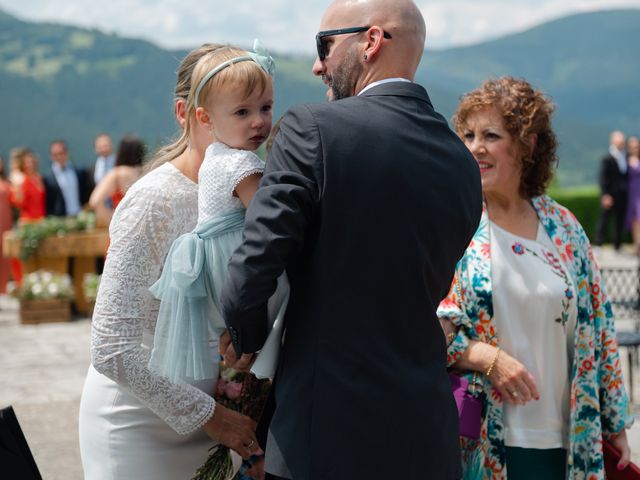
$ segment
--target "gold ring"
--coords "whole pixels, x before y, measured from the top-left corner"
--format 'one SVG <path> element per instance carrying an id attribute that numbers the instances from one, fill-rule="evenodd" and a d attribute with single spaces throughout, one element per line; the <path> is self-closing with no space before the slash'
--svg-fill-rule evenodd
<path id="1" fill-rule="evenodd" d="M 254 440 L 250 440 L 252 441 L 247 445 L 246 446 L 247 449 L 251 449 L 251 448 L 254 444 L 255 443 Z"/>
<path id="2" fill-rule="evenodd" d="M 511 393 L 512 397 L 516 398 L 518 397 L 518 393 L 516 391 L 512 391 Z"/>

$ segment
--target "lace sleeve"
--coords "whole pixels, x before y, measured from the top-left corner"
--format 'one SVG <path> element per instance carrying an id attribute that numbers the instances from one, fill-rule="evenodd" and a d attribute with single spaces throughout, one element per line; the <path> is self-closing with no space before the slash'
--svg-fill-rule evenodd
<path id="1" fill-rule="evenodd" d="M 160 193 L 160 188 L 131 191 L 114 216 L 110 233 L 111 243 L 94 311 L 91 340 L 91 357 L 94 368 L 114 381 L 129 392 L 161 418 L 178 433 L 187 434 L 201 427 L 213 415 L 215 403 L 212 397 L 191 385 L 179 385 L 153 373 L 147 367 L 150 354 L 149 349 L 143 346 L 143 332 L 154 330 L 158 307 L 157 302 L 149 291 L 150 285 L 159 277 L 161 266 L 171 243 L 184 226 L 178 223 L 185 214 L 176 212 L 176 199 L 173 193 Z"/>
<path id="2" fill-rule="evenodd" d="M 240 182 L 249 176 L 257 173 L 262 174 L 264 170 L 264 162 L 256 155 L 253 152 L 240 150 L 234 150 L 227 164 L 227 184 L 230 185 L 229 193 L 235 194 L 235 190 Z"/>

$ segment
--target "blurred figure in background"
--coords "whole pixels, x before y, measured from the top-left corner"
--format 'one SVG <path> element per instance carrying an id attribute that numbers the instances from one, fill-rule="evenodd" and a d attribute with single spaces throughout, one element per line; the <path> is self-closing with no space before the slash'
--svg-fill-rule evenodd
<path id="1" fill-rule="evenodd" d="M 97 185 L 104 177 L 115 165 L 115 156 L 113 153 L 113 146 L 111 137 L 105 133 L 100 133 L 95 139 L 94 145 L 96 154 L 98 155 L 95 162 L 93 175 L 94 183 Z"/>
<path id="2" fill-rule="evenodd" d="M 11 177 L 11 204 L 18 212 L 18 223 L 28 223 L 38 221 L 45 217 L 45 190 L 42 179 L 38 171 L 38 161 L 34 152 L 29 147 L 15 147 L 10 153 Z M 13 257 L 10 261 L 12 276 L 19 285 L 22 279 L 22 265 L 19 259 Z"/>
<path id="3" fill-rule="evenodd" d="M 631 229 L 635 250 L 635 254 L 640 256 L 640 140 L 637 136 L 629 137 L 627 144 L 628 194 L 628 198 L 626 218 L 626 226 Z"/>
<path id="4" fill-rule="evenodd" d="M 50 155 L 52 162 L 51 173 L 45 178 L 46 198 L 46 215 L 71 216 L 77 215 L 88 200 L 93 188 L 92 176 L 86 170 L 75 168 L 69 160 L 68 146 L 64 140 L 54 140 L 50 145 Z"/>
<path id="5" fill-rule="evenodd" d="M 614 222 L 613 244 L 615 249 L 619 249 L 621 245 L 627 199 L 627 162 L 625 154 L 625 135 L 620 131 L 613 131 L 610 137 L 610 144 L 608 153 L 602 160 L 599 178 L 601 190 L 601 213 L 596 232 L 595 245 L 599 246 L 603 244 L 610 217 L 613 216 Z"/>
<path id="6" fill-rule="evenodd" d="M 114 211 L 130 186 L 141 176 L 145 153 L 145 147 L 141 140 L 134 136 L 128 135 L 123 138 L 119 145 L 114 168 L 107 172 L 94 190 L 89 200 L 89 206 L 95 210 L 98 224 L 108 225 L 110 221 Z M 111 208 L 106 201 L 110 200 Z"/>
<path id="7" fill-rule="evenodd" d="M 4 232 L 11 230 L 12 226 L 11 195 L 11 187 L 6 177 L 5 172 L 4 160 L 0 156 L 0 294 L 6 293 L 6 287 L 9 276 L 10 268 L 10 263 L 9 259 L 4 257 L 3 253 L 2 238 Z"/>
<path id="8" fill-rule="evenodd" d="M 19 220 L 21 223 L 37 221 L 45 218 L 45 189 L 43 181 L 38 169 L 38 161 L 34 152 L 27 147 L 17 147 L 12 150 L 10 155 L 11 159 L 11 164 L 16 166 L 22 175 L 15 175 L 16 180 L 12 189 L 12 196 L 13 204 L 19 211 Z"/>

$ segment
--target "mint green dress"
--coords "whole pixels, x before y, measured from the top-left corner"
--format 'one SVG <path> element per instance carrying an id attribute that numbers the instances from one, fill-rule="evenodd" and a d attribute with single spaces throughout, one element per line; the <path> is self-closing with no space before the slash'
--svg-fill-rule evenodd
<path id="1" fill-rule="evenodd" d="M 226 274 L 228 260 L 241 242 L 245 209 L 235 194 L 236 186 L 249 175 L 262 173 L 264 164 L 253 152 L 233 149 L 221 143 L 214 143 L 208 147 L 199 175 L 198 210 L 198 221 L 194 230 L 177 238 L 173 243 L 165 261 L 161 276 L 150 289 L 152 294 L 161 301 L 154 339 L 154 343 L 149 363 L 150 369 L 176 382 L 185 383 L 214 378 L 218 376 L 218 358 L 212 358 L 210 340 L 218 338 L 226 328 L 221 312 L 219 298 Z M 273 319 L 283 315 L 287 297 L 287 288 L 281 279 L 279 288 L 274 296 L 271 310 Z M 269 337 L 276 347 L 270 354 L 268 361 L 271 372 L 275 366 L 281 331 Z"/>

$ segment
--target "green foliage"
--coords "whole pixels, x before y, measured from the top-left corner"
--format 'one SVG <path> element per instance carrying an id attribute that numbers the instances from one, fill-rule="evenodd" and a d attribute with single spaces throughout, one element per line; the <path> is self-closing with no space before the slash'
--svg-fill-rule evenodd
<path id="1" fill-rule="evenodd" d="M 48 237 L 57 236 L 63 236 L 67 233 L 91 229 L 95 227 L 95 213 L 87 211 L 79 214 L 75 217 L 60 217 L 50 216 L 39 222 L 23 224 L 16 229 L 16 238 L 19 238 L 21 243 L 20 256 L 21 260 L 26 260 L 32 256 L 38 248 L 41 242 Z"/>
<path id="2" fill-rule="evenodd" d="M 83 278 L 82 289 L 83 287 L 83 295 L 87 301 L 96 301 L 97 295 L 101 279 L 101 275 L 94 273 L 86 273 Z"/>

